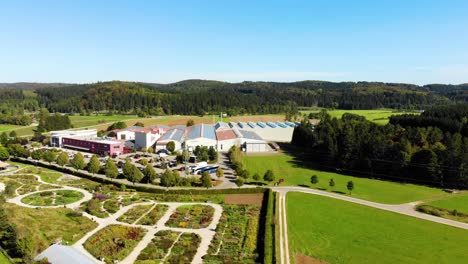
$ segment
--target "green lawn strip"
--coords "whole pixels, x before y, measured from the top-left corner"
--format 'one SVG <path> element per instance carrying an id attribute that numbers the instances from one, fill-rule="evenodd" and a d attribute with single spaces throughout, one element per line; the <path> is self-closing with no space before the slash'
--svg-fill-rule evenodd
<path id="1" fill-rule="evenodd" d="M 0 132 L 3 132 L 13 130 L 17 128 L 22 127 L 20 126 L 5 124 L 0 124 Z"/>
<path id="2" fill-rule="evenodd" d="M 343 114 L 348 113 L 364 116 L 368 120 L 374 122 L 381 125 L 386 125 L 389 121 L 389 117 L 393 115 L 410 114 L 420 114 L 415 112 L 410 112 L 398 111 L 391 109 L 384 109 L 362 110 L 349 110 L 335 109 L 333 110 L 327 110 L 328 114 L 332 117 L 337 118 L 341 118 Z M 317 113 L 321 111 L 321 108 L 316 110 L 302 111 L 299 112 L 307 114 L 312 113 Z"/>
<path id="3" fill-rule="evenodd" d="M 0 264 L 10 264 L 10 262 L 8 258 L 2 253 L 0 251 Z"/>
<path id="4" fill-rule="evenodd" d="M 197 234 L 193 233 L 183 233 L 174 245 L 171 250 L 170 254 L 164 262 L 169 264 L 176 263 L 191 263 L 197 251 L 199 245 L 201 241 L 201 239 Z"/>
<path id="5" fill-rule="evenodd" d="M 81 238 L 87 233 L 97 227 L 96 223 L 76 212 L 70 209 L 60 208 L 45 208 L 39 209 L 27 208 L 7 203 L 4 204 L 8 214 L 8 221 L 15 225 L 19 240 L 27 238 L 31 240 L 29 247 L 37 254 L 43 251 L 60 238 L 64 245 L 71 245 Z"/>
<path id="6" fill-rule="evenodd" d="M 468 231 L 445 225 L 364 206 L 326 197 L 301 193 L 288 193 L 287 198 L 287 215 L 289 244 L 291 256 L 300 253 L 332 263 L 462 263 L 466 263 L 468 240 Z"/>
<path id="7" fill-rule="evenodd" d="M 156 232 L 155 236 L 145 249 L 143 249 L 134 264 L 141 264 L 160 263 L 168 252 L 169 248 L 173 245 L 180 233 L 167 230 Z"/>
<path id="8" fill-rule="evenodd" d="M 137 223 L 137 224 L 144 225 L 156 225 L 156 224 L 160 218 L 164 215 L 168 208 L 168 206 L 166 205 L 161 204 L 157 204 L 151 211 L 140 219 Z"/>
<path id="9" fill-rule="evenodd" d="M 118 225 L 110 225 L 100 230 L 89 238 L 84 244 L 84 248 L 91 254 L 98 259 L 104 258 L 105 263 L 113 263 L 122 260 L 129 255 L 138 243 L 143 237 L 146 232 L 147 231 L 141 228 Z"/>
<path id="10" fill-rule="evenodd" d="M 217 228 L 215 236 L 210 245 L 208 253 L 204 258 L 204 263 L 258 263 L 257 244 L 253 245 L 250 241 L 254 238 L 257 239 L 259 235 L 259 230 L 250 228 L 247 226 L 260 218 L 260 206 L 250 205 L 224 205 L 223 207 L 223 213 Z M 258 227 L 258 225 L 254 225 L 254 227 Z"/>
<path id="11" fill-rule="evenodd" d="M 437 198 L 442 198 L 450 195 L 439 189 L 411 184 L 405 184 L 379 180 L 349 176 L 341 174 L 314 170 L 294 164 L 294 157 L 281 153 L 273 155 L 257 155 L 245 156 L 245 160 L 246 166 L 251 175 L 258 172 L 261 176 L 269 169 L 273 170 L 277 180 L 282 178 L 286 181 L 280 186 L 293 186 L 304 185 L 323 190 L 339 192 L 349 196 L 348 191 L 346 186 L 348 181 L 354 181 L 354 189 L 352 192 L 352 197 L 388 204 L 398 204 Z M 310 177 L 317 174 L 319 183 L 314 185 L 310 184 Z M 336 184 L 333 189 L 329 187 L 329 180 L 333 178 Z"/>
<path id="12" fill-rule="evenodd" d="M 132 224 L 137 220 L 153 206 L 153 205 L 149 204 L 151 205 L 138 205 L 130 209 L 125 213 L 118 218 L 117 221 Z"/>
<path id="13" fill-rule="evenodd" d="M 45 191 L 26 196 L 21 201 L 26 204 L 30 205 L 39 206 L 49 206 L 64 205 L 76 202 L 83 198 L 83 194 L 79 192 L 75 191 L 65 190 L 58 190 L 56 191 Z"/>
<path id="14" fill-rule="evenodd" d="M 176 210 L 170 217 L 165 226 L 171 227 L 190 228 L 204 228 L 208 226 L 211 222 L 213 217 L 214 212 L 214 208 L 210 206 L 204 205 L 200 205 L 189 205 L 179 206 Z"/>
<path id="15" fill-rule="evenodd" d="M 104 115 L 92 115 L 88 116 L 70 116 L 70 121 L 74 128 L 77 128 L 90 126 L 113 122 L 139 118 L 137 116 L 131 115 L 114 115 L 110 116 Z"/>
<path id="16" fill-rule="evenodd" d="M 439 208 L 450 210 L 456 210 L 461 213 L 466 214 L 468 214 L 468 192 L 464 192 L 463 194 L 454 196 L 455 197 L 449 197 L 445 199 L 437 200 L 426 203 L 428 205 Z"/>
<path id="17" fill-rule="evenodd" d="M 46 168 L 36 167 L 27 167 L 16 172 L 16 174 L 34 174 L 39 175 L 41 179 L 45 182 L 50 183 L 56 183 L 57 179 L 61 177 L 62 173 L 52 170 Z"/>

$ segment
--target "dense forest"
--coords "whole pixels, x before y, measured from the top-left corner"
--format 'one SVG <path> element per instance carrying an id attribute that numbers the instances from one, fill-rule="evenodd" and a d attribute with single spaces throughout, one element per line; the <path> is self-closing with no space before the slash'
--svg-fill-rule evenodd
<path id="1" fill-rule="evenodd" d="M 135 83 L 115 81 L 90 84 L 66 84 L 54 83 L 48 84 L 26 83 L 0 84 L 0 123 L 27 125 L 33 121 L 25 112 L 37 112 L 40 107 L 46 107 L 50 112 L 73 113 L 110 112 L 110 113 L 137 114 L 141 116 L 178 114 L 197 115 L 224 112 L 229 115 L 246 114 L 294 113 L 302 107 L 319 107 L 343 109 L 370 109 L 383 108 L 406 109 L 425 109 L 435 105 L 444 105 L 468 101 L 468 85 L 441 85 L 437 84 L 422 86 L 408 84 L 369 82 L 345 82 L 305 81 L 288 83 L 270 82 L 251 82 L 233 83 L 199 80 L 188 80 L 170 84 Z"/>
<path id="2" fill-rule="evenodd" d="M 305 121 L 294 130 L 292 143 L 298 146 L 305 147 L 311 154 L 314 161 L 328 169 L 338 169 L 357 175 L 407 182 L 413 182 L 442 187 L 457 188 L 468 188 L 468 104 L 455 104 L 457 105 L 434 107 L 427 110 L 419 116 L 413 115 L 393 116 L 387 126 L 380 126 L 366 120 L 359 116 L 352 114 L 344 114 L 341 119 L 332 118 L 325 112 L 321 112 L 321 122 L 315 127 Z"/>

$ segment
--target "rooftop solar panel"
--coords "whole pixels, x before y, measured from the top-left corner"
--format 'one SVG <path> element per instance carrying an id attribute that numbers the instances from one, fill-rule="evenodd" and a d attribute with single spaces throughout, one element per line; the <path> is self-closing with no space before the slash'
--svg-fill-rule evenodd
<path id="1" fill-rule="evenodd" d="M 215 129 L 213 125 L 211 125 L 203 124 L 203 132 L 202 130 L 203 135 L 202 135 L 203 137 L 216 140 L 216 138 Z"/>
<path id="2" fill-rule="evenodd" d="M 256 124 L 255 126 L 255 123 L 251 122 L 248 122 L 248 124 L 251 128 L 255 128 Z"/>
<path id="3" fill-rule="evenodd" d="M 267 122 L 266 124 L 271 127 L 273 128 L 277 128 L 277 125 L 271 122 Z"/>
<path id="4" fill-rule="evenodd" d="M 261 140 L 263 139 L 254 132 L 252 131 L 241 130 L 240 132 L 243 136 L 243 137 L 247 139 Z"/>
<path id="5" fill-rule="evenodd" d="M 287 127 L 284 123 L 277 121 L 276 124 L 282 128 L 286 128 Z"/>
<path id="6" fill-rule="evenodd" d="M 196 126 L 192 126 L 190 131 L 188 135 L 188 139 L 193 139 L 201 137 L 201 125 L 194 125 Z"/>
<path id="7" fill-rule="evenodd" d="M 289 121 L 286 121 L 285 124 L 291 127 L 295 127 L 297 125 Z"/>
<path id="8" fill-rule="evenodd" d="M 266 126 L 264 123 L 259 121 L 258 123 L 257 121 L 257 125 L 262 128 L 265 128 Z"/>

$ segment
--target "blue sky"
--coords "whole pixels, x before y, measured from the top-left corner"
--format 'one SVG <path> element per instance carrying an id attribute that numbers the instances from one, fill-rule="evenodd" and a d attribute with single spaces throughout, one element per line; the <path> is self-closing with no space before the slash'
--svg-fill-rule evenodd
<path id="1" fill-rule="evenodd" d="M 186 79 L 212 79 L 235 82 L 247 80 L 284 81 L 311 80 L 408 82 L 417 84 L 436 83 L 468 83 L 468 1 L 398 1 L 293 1 L 220 0 L 164 1 L 84 1 L 40 1 L 2 0 L 0 6 L 0 82 L 34 81 L 39 82 L 76 82 L 81 83 L 112 80 L 122 80 L 166 83 Z"/>

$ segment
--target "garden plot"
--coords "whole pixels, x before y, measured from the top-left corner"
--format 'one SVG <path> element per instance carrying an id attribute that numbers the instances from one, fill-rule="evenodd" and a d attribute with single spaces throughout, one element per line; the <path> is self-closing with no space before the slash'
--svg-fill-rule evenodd
<path id="1" fill-rule="evenodd" d="M 205 228 L 211 223 L 213 216 L 214 208 L 211 206 L 197 204 L 195 205 L 183 205 L 178 207 L 175 212 L 171 215 L 169 220 L 164 224 L 169 227 L 190 228 L 194 229 Z"/>
<path id="2" fill-rule="evenodd" d="M 142 225 L 147 225 L 151 226 L 156 225 L 156 224 L 166 212 L 168 208 L 168 206 L 163 204 L 156 204 L 156 206 L 148 213 L 141 218 L 137 223 L 137 224 Z"/>
<path id="3" fill-rule="evenodd" d="M 117 225 L 110 225 L 100 230 L 89 238 L 84 244 L 84 248 L 91 254 L 98 259 L 102 260 L 107 263 L 114 263 L 122 260 L 131 253 L 140 240 L 141 240 L 147 231 L 144 229 L 136 227 Z"/>
<path id="4" fill-rule="evenodd" d="M 208 251 L 208 255 L 205 256 L 204 263 L 257 263 L 258 253 L 257 240 L 259 229 L 260 206 L 250 205 L 223 205 L 223 213 L 217 228 L 216 233 Z"/>
<path id="5" fill-rule="evenodd" d="M 200 236 L 194 233 L 183 233 L 179 238 L 174 244 L 170 251 L 170 255 L 166 258 L 164 262 L 172 264 L 172 263 L 176 264 L 181 263 L 191 263 L 197 251 L 200 244 L 201 240 Z"/>
<path id="6" fill-rule="evenodd" d="M 118 218 L 117 221 L 132 224 L 134 223 L 153 207 L 153 206 L 154 205 L 151 204 L 147 205 L 137 205 L 130 209 L 125 213 Z"/>
<path id="7" fill-rule="evenodd" d="M 137 259 L 136 264 L 161 263 L 168 253 L 169 250 L 179 237 L 180 233 L 168 230 L 164 230 L 156 233 L 155 236 L 152 240 L 140 254 Z"/>
<path id="8" fill-rule="evenodd" d="M 78 201 L 83 198 L 84 195 L 80 192 L 68 190 L 57 190 L 53 191 L 45 191 L 29 195 L 25 197 L 20 201 L 25 204 L 35 206 L 53 206 L 70 204 Z"/>

